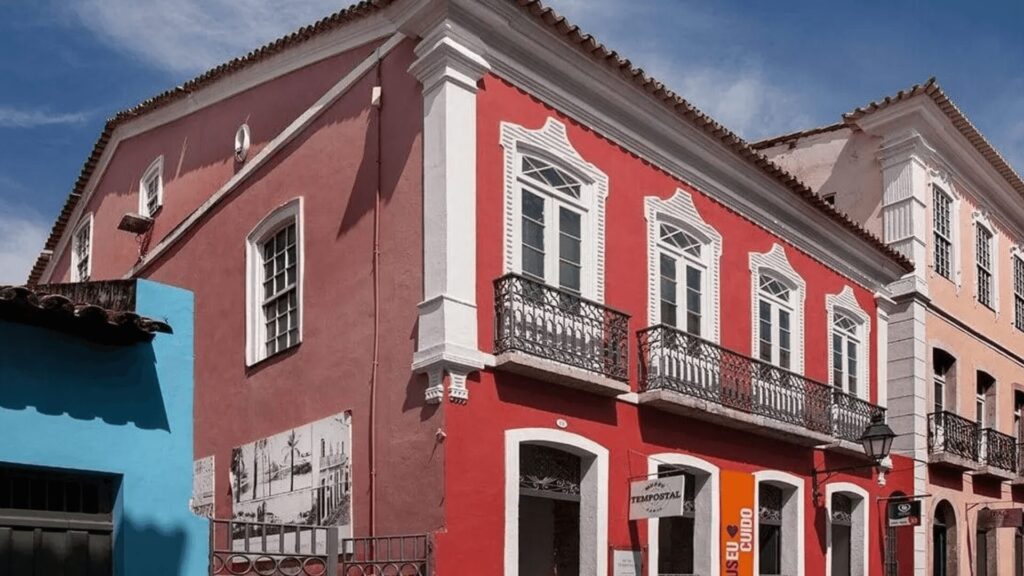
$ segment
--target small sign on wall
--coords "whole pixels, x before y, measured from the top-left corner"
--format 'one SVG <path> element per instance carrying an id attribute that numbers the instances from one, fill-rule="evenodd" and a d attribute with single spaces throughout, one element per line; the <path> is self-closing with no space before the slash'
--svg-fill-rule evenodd
<path id="1" fill-rule="evenodd" d="M 629 519 L 633 520 L 671 516 L 679 516 L 683 515 L 684 499 L 684 475 L 633 481 L 630 485 L 630 496 Z"/>
<path id="2" fill-rule="evenodd" d="M 1024 510 L 1017 508 L 1007 508 L 1005 509 L 983 509 L 979 511 L 977 525 L 980 530 L 987 530 L 995 528 L 1020 528 L 1024 523 Z"/>
<path id="3" fill-rule="evenodd" d="M 889 527 L 917 526 L 921 524 L 921 500 L 898 500 L 889 502 L 887 507 L 888 523 Z"/>
<path id="4" fill-rule="evenodd" d="M 753 576 L 755 572 L 753 556 L 756 540 L 754 503 L 756 486 L 754 476 L 750 473 L 735 471 L 722 471 L 720 475 L 721 487 L 723 496 L 721 500 L 721 574 L 728 576 Z"/>
<path id="5" fill-rule="evenodd" d="M 215 476 L 215 464 L 214 455 L 195 460 L 193 464 L 193 481 L 192 496 L 190 504 L 193 513 L 200 517 L 213 518 L 214 514 Z"/>
<path id="6" fill-rule="evenodd" d="M 612 576 L 642 576 L 642 551 L 631 549 L 612 549 Z"/>

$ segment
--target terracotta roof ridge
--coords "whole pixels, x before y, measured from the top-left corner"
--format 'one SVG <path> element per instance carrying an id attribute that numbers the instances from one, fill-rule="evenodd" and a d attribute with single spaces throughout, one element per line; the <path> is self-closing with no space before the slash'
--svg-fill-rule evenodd
<path id="1" fill-rule="evenodd" d="M 848 127 L 847 123 L 840 121 L 834 123 L 816 127 L 794 131 L 787 133 L 777 135 L 750 143 L 751 147 L 757 150 L 761 150 L 772 147 L 781 143 L 834 131 Z"/>

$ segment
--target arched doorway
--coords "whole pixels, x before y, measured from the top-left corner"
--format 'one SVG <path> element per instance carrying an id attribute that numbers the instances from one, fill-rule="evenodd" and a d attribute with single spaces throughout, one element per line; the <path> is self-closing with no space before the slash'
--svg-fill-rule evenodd
<path id="1" fill-rule="evenodd" d="M 957 553 L 957 527 L 954 509 L 948 501 L 943 500 L 938 503 L 933 514 L 932 529 L 932 576 L 957 576 L 958 572 Z"/>

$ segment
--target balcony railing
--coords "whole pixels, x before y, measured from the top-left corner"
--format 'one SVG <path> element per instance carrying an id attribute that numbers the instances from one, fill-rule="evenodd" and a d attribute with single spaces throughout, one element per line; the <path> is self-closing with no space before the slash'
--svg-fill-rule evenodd
<path id="1" fill-rule="evenodd" d="M 1011 472 L 1017 472 L 1018 454 L 1018 448 L 1015 438 L 991 428 L 985 428 L 980 431 L 979 442 L 979 461 L 983 464 Z"/>
<path id="2" fill-rule="evenodd" d="M 948 453 L 975 462 L 979 461 L 979 429 L 976 423 L 947 411 L 928 414 L 928 444 L 930 453 Z"/>
<path id="3" fill-rule="evenodd" d="M 624 382 L 628 380 L 628 315 L 568 292 L 516 274 L 509 274 L 495 280 L 495 354 L 516 351 L 600 374 Z"/>
<path id="4" fill-rule="evenodd" d="M 808 430 L 852 441 L 858 440 L 875 413 L 885 414 L 884 409 L 824 384 L 759 360 L 730 351 L 706 340 L 665 325 L 659 325 L 638 332 L 640 359 L 640 391 L 668 390 L 781 422 L 802 427 Z"/>

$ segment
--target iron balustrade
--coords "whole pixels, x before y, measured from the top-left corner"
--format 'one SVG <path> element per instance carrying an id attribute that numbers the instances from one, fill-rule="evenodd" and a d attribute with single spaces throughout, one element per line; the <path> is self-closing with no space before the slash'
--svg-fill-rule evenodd
<path id="1" fill-rule="evenodd" d="M 980 431 L 979 442 L 979 461 L 984 464 L 1008 471 L 1017 472 L 1017 456 L 1018 448 L 1015 438 L 991 428 L 985 428 Z"/>
<path id="2" fill-rule="evenodd" d="M 628 315 L 574 294 L 516 274 L 509 274 L 495 280 L 495 354 L 516 351 L 597 373 L 619 381 L 628 381 Z"/>
<path id="3" fill-rule="evenodd" d="M 658 325 L 638 332 L 640 360 L 640 391 L 669 390 L 817 432 L 856 442 L 876 413 L 885 414 L 885 410 L 830 386 L 759 360 L 733 352 L 701 338 L 666 325 Z"/>
<path id="4" fill-rule="evenodd" d="M 257 576 L 429 576 L 432 547 L 429 537 L 425 534 L 340 539 L 338 526 L 320 526 L 222 520 L 210 520 L 210 575 Z"/>
<path id="5" fill-rule="evenodd" d="M 976 422 L 971 421 L 951 412 L 943 411 L 929 414 L 928 419 L 928 444 L 930 453 L 949 453 L 973 461 L 979 461 L 979 428 Z"/>
<path id="6" fill-rule="evenodd" d="M 874 416 L 880 415 L 884 421 L 886 413 L 886 409 L 855 396 L 844 392 L 837 388 L 833 387 L 833 435 L 838 438 L 853 442 L 859 442 L 865 430 L 871 423 Z"/>

